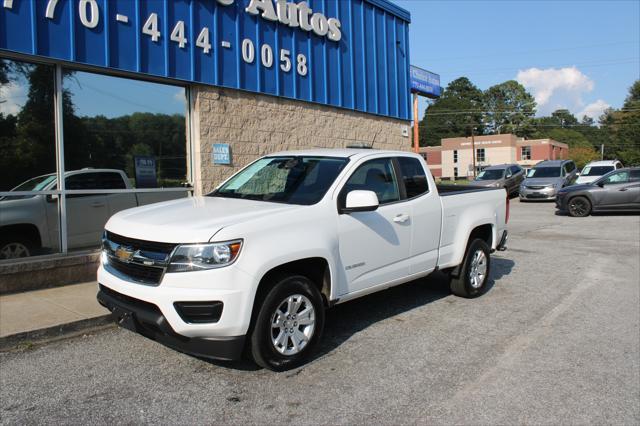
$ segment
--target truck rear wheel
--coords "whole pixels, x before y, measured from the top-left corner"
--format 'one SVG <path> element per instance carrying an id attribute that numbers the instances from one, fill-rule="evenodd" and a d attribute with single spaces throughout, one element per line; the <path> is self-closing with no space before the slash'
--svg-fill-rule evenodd
<path id="1" fill-rule="evenodd" d="M 314 350 L 320 339 L 324 325 L 324 308 L 321 294 L 312 281 L 302 275 L 288 275 L 275 278 L 273 287 L 269 290 L 261 304 L 250 338 L 251 354 L 254 360 L 259 366 L 276 371 L 281 371 L 293 368 L 303 363 Z"/>
<path id="2" fill-rule="evenodd" d="M 461 270 L 458 277 L 452 277 L 450 285 L 451 291 L 454 295 L 466 298 L 478 297 L 486 292 L 490 268 L 490 249 L 486 242 L 480 239 L 474 239 L 468 247 L 463 261 Z"/>

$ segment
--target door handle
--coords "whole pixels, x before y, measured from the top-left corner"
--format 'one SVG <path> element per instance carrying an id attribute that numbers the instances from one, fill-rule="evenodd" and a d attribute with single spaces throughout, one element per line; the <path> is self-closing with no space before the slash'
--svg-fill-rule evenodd
<path id="1" fill-rule="evenodd" d="M 409 220 L 410 216 L 406 214 L 400 214 L 396 216 L 395 216 L 393 220 L 396 223 L 404 223 Z"/>
<path id="2" fill-rule="evenodd" d="M 92 202 L 90 205 L 90 206 L 95 208 L 104 207 L 105 205 L 105 203 L 101 202 Z"/>
<path id="3" fill-rule="evenodd" d="M 619 191 L 623 192 L 628 190 L 628 188 L 623 188 L 619 189 Z"/>

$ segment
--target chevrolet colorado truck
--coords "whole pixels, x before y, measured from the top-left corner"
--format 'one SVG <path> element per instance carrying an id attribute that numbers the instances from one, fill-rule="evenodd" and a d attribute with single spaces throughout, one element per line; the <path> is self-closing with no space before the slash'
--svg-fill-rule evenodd
<path id="1" fill-rule="evenodd" d="M 256 160 L 205 196 L 165 202 L 115 213 L 105 226 L 101 264 L 98 271 L 99 302 L 110 310 L 120 325 L 188 354 L 231 361 L 247 353 L 259 366 L 283 371 L 300 364 L 311 354 L 322 336 L 325 308 L 425 276 L 439 269 L 450 275 L 452 294 L 472 299 L 486 292 L 492 251 L 506 249 L 509 203 L 504 188 L 438 187 L 420 155 L 404 152 L 344 149 L 276 153 Z"/>

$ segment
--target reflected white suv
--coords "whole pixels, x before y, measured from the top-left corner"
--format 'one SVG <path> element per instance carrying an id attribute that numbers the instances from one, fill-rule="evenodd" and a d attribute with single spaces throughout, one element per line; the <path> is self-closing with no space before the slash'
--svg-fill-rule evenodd
<path id="1" fill-rule="evenodd" d="M 600 177 L 614 170 L 620 169 L 624 167 L 621 162 L 617 160 L 606 160 L 604 161 L 596 161 L 588 163 L 582 170 L 575 184 L 584 184 L 592 182 L 596 180 Z"/>

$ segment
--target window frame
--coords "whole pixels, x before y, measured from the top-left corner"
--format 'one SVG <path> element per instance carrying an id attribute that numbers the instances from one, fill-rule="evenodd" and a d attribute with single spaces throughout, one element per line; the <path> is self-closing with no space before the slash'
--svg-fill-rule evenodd
<path id="1" fill-rule="evenodd" d="M 346 208 L 346 201 L 347 193 L 345 193 L 346 187 L 349 181 L 360 168 L 373 161 L 386 160 L 390 162 L 392 170 L 392 173 L 396 181 L 398 189 L 398 200 L 390 202 L 380 203 L 380 199 L 378 208 L 384 207 L 406 201 L 406 192 L 404 188 L 404 183 L 399 180 L 397 168 L 398 166 L 396 162 L 394 162 L 394 157 L 384 156 L 380 157 L 370 158 L 356 165 L 354 170 L 348 174 L 341 185 L 337 198 L 337 206 L 339 214 L 346 214 L 341 211 Z"/>
<path id="2" fill-rule="evenodd" d="M 404 193 L 404 198 L 401 198 L 401 201 L 410 201 L 424 196 L 432 192 L 428 177 L 427 170 L 418 160 L 411 156 L 396 156 L 393 160 L 397 163 L 397 167 L 394 168 L 398 177 L 398 181 L 401 182 L 402 189 L 401 193 Z M 412 159 L 416 160 L 425 172 L 425 178 L 427 185 L 427 191 L 415 196 L 411 197 L 407 197 L 406 187 L 401 171 L 401 166 L 399 162 L 398 158 L 405 158 Z"/>
<path id="3" fill-rule="evenodd" d="M 486 153 L 485 148 L 476 148 L 476 161 L 478 162 L 482 162 L 482 163 L 486 162 Z M 480 152 L 482 152 L 482 156 L 481 157 Z M 482 157 L 482 159 L 479 158 Z"/>
<path id="4" fill-rule="evenodd" d="M 27 196 L 42 195 L 48 198 L 57 196 L 58 236 L 58 251 L 52 254 L 34 255 L 27 258 L 36 260 L 45 256 L 63 257 L 77 250 L 69 250 L 68 243 L 69 236 L 67 228 L 67 201 L 71 198 L 94 195 L 127 194 L 169 192 L 181 192 L 193 196 L 195 189 L 195 163 L 196 159 L 194 145 L 195 135 L 194 131 L 195 125 L 193 112 L 196 107 L 189 84 L 182 84 L 159 77 L 153 77 L 145 78 L 125 72 L 107 72 L 101 68 L 75 63 L 71 65 L 45 58 L 35 58 L 31 56 L 2 51 L 0 55 L 0 59 L 29 64 L 50 66 L 54 68 L 54 78 L 52 82 L 54 96 L 51 100 L 54 110 L 54 138 L 52 142 L 55 148 L 55 171 L 56 181 L 61 185 L 55 185 L 51 190 L 35 191 L 0 191 L 0 197 L 11 196 Z M 63 74 L 66 70 L 85 72 L 107 77 L 125 78 L 142 82 L 153 82 L 184 89 L 186 98 L 185 109 L 185 119 L 186 123 L 185 134 L 187 173 L 186 179 L 189 185 L 184 187 L 156 188 L 102 189 L 88 190 L 66 190 L 66 179 L 75 175 L 66 170 L 65 163 L 63 95 Z M 16 259 L 0 260 L 0 265 L 14 263 Z M 16 261 L 25 260 L 21 258 Z"/>
<path id="5" fill-rule="evenodd" d="M 525 145 L 527 146 L 521 146 L 521 159 L 524 160 L 531 160 L 532 154 L 531 146 L 529 145 Z M 525 148 L 527 152 L 527 153 L 526 157 L 525 155 Z"/>

